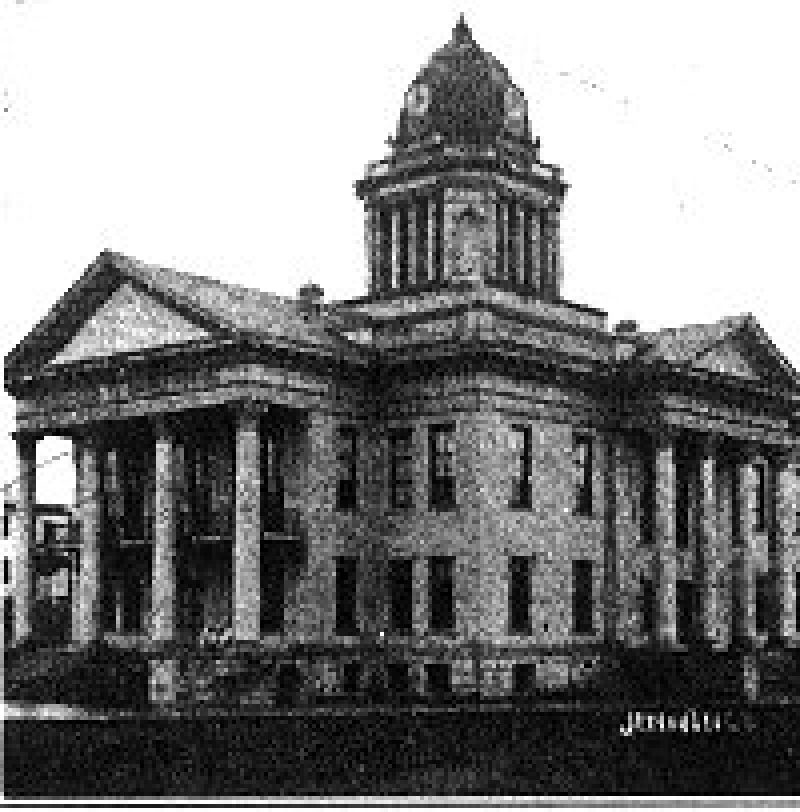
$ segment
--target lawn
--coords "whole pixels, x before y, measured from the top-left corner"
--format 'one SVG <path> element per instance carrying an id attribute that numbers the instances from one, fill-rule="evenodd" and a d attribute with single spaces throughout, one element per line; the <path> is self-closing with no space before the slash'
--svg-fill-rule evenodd
<path id="1" fill-rule="evenodd" d="M 5 723 L 5 791 L 8 798 L 80 796 L 132 797 L 153 796 L 443 795 L 762 794 L 798 794 L 800 786 L 796 765 L 800 708 L 762 708 L 750 712 L 750 731 L 705 733 L 655 732 L 620 735 L 623 714 L 526 710 L 386 715 L 172 719 L 132 719 L 109 722 L 79 721 L 17 721 Z"/>

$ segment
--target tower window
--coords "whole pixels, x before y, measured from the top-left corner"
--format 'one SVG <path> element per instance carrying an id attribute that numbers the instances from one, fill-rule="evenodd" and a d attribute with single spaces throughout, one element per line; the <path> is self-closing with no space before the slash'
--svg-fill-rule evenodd
<path id="1" fill-rule="evenodd" d="M 504 220 L 504 214 L 505 208 L 503 204 L 496 204 L 495 209 L 496 236 L 495 257 L 496 262 L 495 271 L 496 278 L 504 279 L 504 261 L 506 249 L 506 228 Z"/>
<path id="2" fill-rule="evenodd" d="M 285 590 L 285 566 L 274 556 L 261 555 L 261 603 L 260 607 L 261 631 L 267 633 L 274 633 L 282 631 L 284 620 Z"/>
<path id="3" fill-rule="evenodd" d="M 380 287 L 382 291 L 387 291 L 391 289 L 392 277 L 392 221 L 390 209 L 381 209 L 379 216 L 379 228 L 378 232 L 379 248 L 379 265 Z"/>

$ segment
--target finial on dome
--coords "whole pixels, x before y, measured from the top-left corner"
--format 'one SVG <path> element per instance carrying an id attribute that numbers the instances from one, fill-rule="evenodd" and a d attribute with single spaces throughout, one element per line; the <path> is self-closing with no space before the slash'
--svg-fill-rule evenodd
<path id="1" fill-rule="evenodd" d="M 471 31 L 468 25 L 466 24 L 463 12 L 462 12 L 456 25 L 453 30 L 453 39 L 455 42 L 472 41 L 472 36 Z"/>

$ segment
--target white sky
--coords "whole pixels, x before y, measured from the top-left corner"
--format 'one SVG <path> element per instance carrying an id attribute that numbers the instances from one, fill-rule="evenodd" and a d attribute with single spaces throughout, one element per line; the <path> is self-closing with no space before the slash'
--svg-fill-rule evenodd
<path id="1" fill-rule="evenodd" d="M 796 223 L 800 208 L 800 119 L 798 104 L 800 5 L 789 2 L 523 2 L 281 3 L 124 0 L 52 2 L 0 0 L 0 350 L 5 356 L 105 247 L 151 262 L 289 295 L 310 278 L 335 299 L 364 293 L 363 213 L 352 186 L 368 161 L 384 156 L 408 85 L 433 51 L 447 40 L 461 10 L 478 42 L 503 62 L 529 101 L 533 131 L 541 136 L 543 160 L 560 164 L 571 187 L 564 212 L 565 297 L 609 310 L 609 319 L 636 318 L 645 330 L 751 311 L 790 360 L 800 368 Z M 39 474 L 41 501 L 71 500 L 72 464 L 66 459 Z M 0 478 L 14 479 L 13 401 L 0 396 Z M 62 447 L 50 439 L 38 447 L 42 461 Z"/>

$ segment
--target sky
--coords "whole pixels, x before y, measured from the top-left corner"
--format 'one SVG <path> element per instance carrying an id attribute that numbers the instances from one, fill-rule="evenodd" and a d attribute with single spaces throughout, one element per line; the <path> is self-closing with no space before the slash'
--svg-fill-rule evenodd
<path id="1" fill-rule="evenodd" d="M 799 368 L 797 217 L 800 213 L 800 116 L 798 104 L 800 4 L 785 2 L 502 2 L 405 1 L 401 4 L 148 0 L 0 1 L 0 350 L 4 356 L 19 342 L 105 247 L 145 261 L 291 296 L 308 279 L 323 285 L 327 299 L 364 294 L 363 210 L 352 189 L 368 161 L 384 157 L 408 86 L 433 51 L 446 42 L 461 11 L 480 45 L 501 60 L 528 100 L 532 131 L 541 137 L 541 159 L 562 166 L 569 188 L 562 220 L 565 298 L 608 310 L 610 323 L 631 318 L 648 330 L 751 312 L 790 361 Z M 40 469 L 40 501 L 71 501 L 73 482 L 69 454 Z M 5 484 L 15 478 L 14 401 L 0 395 L 0 477 Z M 47 438 L 38 445 L 40 462 L 70 449 L 66 442 Z"/>

